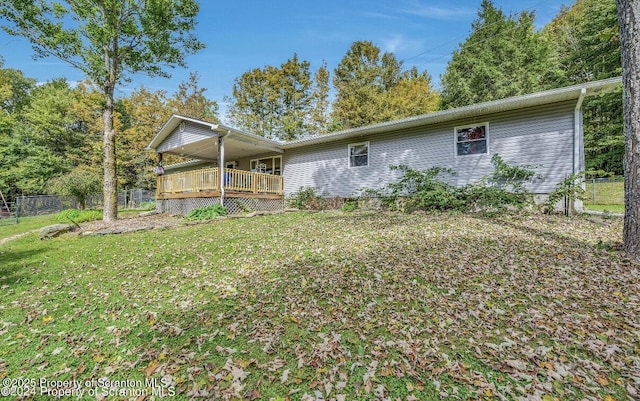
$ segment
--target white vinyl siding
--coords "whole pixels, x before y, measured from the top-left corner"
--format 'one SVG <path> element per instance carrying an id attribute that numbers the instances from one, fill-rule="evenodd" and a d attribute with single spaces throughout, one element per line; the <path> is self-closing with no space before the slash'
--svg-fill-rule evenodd
<path id="1" fill-rule="evenodd" d="M 473 118 L 366 136 L 358 140 L 351 139 L 287 149 L 284 154 L 284 183 L 286 195 L 296 191 L 303 187 L 314 187 L 322 196 L 331 197 L 340 196 L 345 197 L 357 195 L 362 188 L 379 188 L 398 179 L 399 173 L 388 168 L 392 165 L 406 165 L 414 169 L 423 170 L 435 166 L 452 168 L 457 174 L 446 178 L 449 183 L 461 186 L 478 180 L 493 172 L 491 157 L 497 153 L 508 163 L 539 166 L 535 171 L 543 177 L 527 185 L 528 189 L 535 193 L 549 193 L 573 170 L 573 134 L 575 101 L 570 101 L 520 110 L 477 116 Z M 455 140 L 451 137 L 455 127 L 469 127 L 480 121 L 490 121 L 490 144 L 486 152 L 472 157 L 456 157 Z M 368 151 L 368 168 L 350 168 L 345 159 L 345 150 L 349 145 L 368 141 L 374 152 Z"/>

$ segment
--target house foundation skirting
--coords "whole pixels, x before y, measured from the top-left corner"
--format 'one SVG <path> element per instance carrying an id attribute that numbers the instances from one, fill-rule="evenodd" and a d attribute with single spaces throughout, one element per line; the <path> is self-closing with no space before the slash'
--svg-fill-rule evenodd
<path id="1" fill-rule="evenodd" d="M 284 210 L 284 201 L 282 198 L 278 199 L 267 199 L 250 197 L 246 198 L 240 197 L 224 198 L 224 204 L 228 214 L 234 214 L 258 211 L 279 211 Z M 157 199 L 156 204 L 156 211 L 159 213 L 167 213 L 177 215 L 187 215 L 192 209 L 210 206 L 216 204 L 220 204 L 220 197 L 190 197 L 188 198 L 162 199 Z"/>

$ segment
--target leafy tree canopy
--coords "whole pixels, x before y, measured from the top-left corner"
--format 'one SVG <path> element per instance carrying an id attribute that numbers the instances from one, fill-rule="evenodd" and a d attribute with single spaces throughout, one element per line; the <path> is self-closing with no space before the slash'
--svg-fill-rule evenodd
<path id="1" fill-rule="evenodd" d="M 435 110 L 437 103 L 437 95 L 431 85 L 431 77 L 425 72 L 420 72 L 415 68 L 403 72 L 402 64 L 393 53 L 382 53 L 378 47 L 369 41 L 356 41 L 351 46 L 334 72 L 333 82 L 336 92 L 332 115 L 334 129 L 347 129 L 429 112 Z"/>
<path id="2" fill-rule="evenodd" d="M 279 67 L 267 66 L 246 72 L 236 79 L 233 86 L 233 96 L 230 100 L 229 118 L 241 128 L 253 133 L 273 139 L 290 140 L 297 138 L 316 126 L 318 121 L 322 121 L 324 114 L 322 108 L 326 103 L 328 89 L 325 84 L 328 76 L 324 65 L 315 73 L 315 86 L 310 67 L 310 63 L 305 60 L 300 60 L 295 53 L 292 58 L 288 60 Z"/>
<path id="3" fill-rule="evenodd" d="M 454 53 L 442 77 L 441 108 L 445 109 L 529 93 L 545 88 L 548 82 L 552 81 L 556 71 L 551 60 L 551 49 L 540 33 L 534 30 L 534 12 L 522 12 L 517 16 L 507 16 L 489 0 L 483 0 L 477 18 L 472 24 L 471 33 L 464 43 Z"/>
<path id="4" fill-rule="evenodd" d="M 152 76 L 169 77 L 166 67 L 185 66 L 185 57 L 201 49 L 203 45 L 192 33 L 199 7 L 196 0 L 70 0 L 55 2 L 44 0 L 25 1 L 21 0 L 5 0 L 0 5 L 0 17 L 8 23 L 2 28 L 10 34 L 24 37 L 30 41 L 37 57 L 53 56 L 68 63 L 86 74 L 104 96 L 103 119 L 104 189 L 104 221 L 111 221 L 117 219 L 117 191 L 114 114 L 115 106 L 114 94 L 117 85 L 127 81 L 130 74 L 143 73 Z"/>

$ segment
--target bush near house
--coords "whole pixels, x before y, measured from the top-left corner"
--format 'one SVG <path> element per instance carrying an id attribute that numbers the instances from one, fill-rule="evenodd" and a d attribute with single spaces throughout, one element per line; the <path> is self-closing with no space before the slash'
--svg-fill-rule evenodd
<path id="1" fill-rule="evenodd" d="M 507 164 L 497 153 L 492 159 L 494 170 L 492 174 L 475 183 L 459 187 L 447 183 L 442 177 L 446 174 L 453 175 L 457 173 L 450 168 L 435 167 L 422 171 L 416 170 L 404 165 L 389 167 L 403 173 L 398 181 L 388 184 L 381 189 L 364 189 L 363 194 L 367 196 L 380 198 L 383 205 L 393 210 L 410 211 L 417 209 L 431 211 L 443 211 L 450 210 L 464 212 L 470 211 L 495 213 L 509 208 L 519 210 L 533 204 L 533 195 L 523 186 L 526 182 L 531 180 L 535 175 L 534 167 L 529 165 L 516 166 Z"/>
<path id="2" fill-rule="evenodd" d="M 190 221 L 199 220 L 211 220 L 221 216 L 224 216 L 228 213 L 225 207 L 219 204 L 215 204 L 210 206 L 200 208 L 196 208 L 190 211 L 185 218 L 187 220 L 192 220 Z"/>

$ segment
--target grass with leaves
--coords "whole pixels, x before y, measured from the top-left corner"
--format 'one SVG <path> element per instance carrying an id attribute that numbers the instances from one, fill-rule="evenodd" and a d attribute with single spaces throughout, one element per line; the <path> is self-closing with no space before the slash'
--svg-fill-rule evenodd
<path id="1" fill-rule="evenodd" d="M 622 224 L 620 219 L 547 216 L 506 216 L 495 218 L 458 214 L 316 213 L 299 212 L 247 219 L 231 219 L 167 230 L 98 237 L 66 236 L 42 242 L 33 234 L 0 246 L 0 378 L 95 381 L 94 390 L 110 399 L 134 399 L 143 392 L 162 391 L 176 399 L 344 400 L 349 399 L 519 399 L 556 400 L 572 399 L 631 400 L 640 392 L 640 269 L 618 251 Z M 46 399 L 37 388 L 35 399 Z"/>

